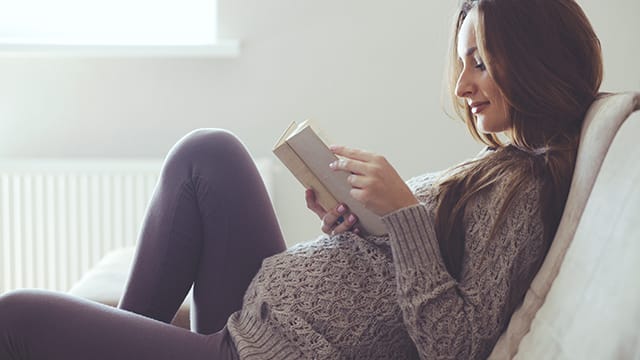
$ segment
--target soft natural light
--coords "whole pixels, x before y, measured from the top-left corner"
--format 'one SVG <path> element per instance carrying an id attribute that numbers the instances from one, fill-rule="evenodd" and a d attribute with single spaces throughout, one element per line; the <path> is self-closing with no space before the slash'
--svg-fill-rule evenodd
<path id="1" fill-rule="evenodd" d="M 216 42 L 216 0 L 28 0 L 5 1 L 0 12 L 0 44 L 11 45 L 129 45 L 157 46 L 208 45 Z"/>

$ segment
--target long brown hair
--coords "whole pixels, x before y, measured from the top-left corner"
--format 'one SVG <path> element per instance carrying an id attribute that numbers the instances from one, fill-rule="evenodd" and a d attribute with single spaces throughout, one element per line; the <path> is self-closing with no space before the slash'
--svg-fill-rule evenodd
<path id="1" fill-rule="evenodd" d="M 474 138 L 496 150 L 489 155 L 462 165 L 440 184 L 436 217 L 436 230 L 441 252 L 450 273 L 457 278 L 460 274 L 464 248 L 463 214 L 469 199 L 482 190 L 491 186 L 503 175 L 508 174 L 511 184 L 491 233 L 493 235 L 505 218 L 506 211 L 521 185 L 534 178 L 542 183 L 541 201 L 542 217 L 547 245 L 552 241 L 563 211 L 573 171 L 582 122 L 587 109 L 596 97 L 602 78 L 602 64 L 600 43 L 582 9 L 572 0 L 465 0 L 457 13 L 452 34 L 449 58 L 449 89 L 456 113 L 462 118 Z M 507 135 L 512 143 L 507 145 L 495 134 L 479 133 L 470 108 L 464 100 L 455 96 L 453 91 L 461 71 L 461 63 L 457 54 L 457 37 L 462 23 L 471 11 L 477 11 L 476 37 L 478 50 L 490 75 L 494 79 L 507 103 L 512 125 Z"/>

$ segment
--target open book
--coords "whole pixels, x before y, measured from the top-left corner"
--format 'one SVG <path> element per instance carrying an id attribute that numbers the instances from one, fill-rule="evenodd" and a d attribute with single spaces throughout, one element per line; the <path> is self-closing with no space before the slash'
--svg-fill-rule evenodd
<path id="1" fill-rule="evenodd" d="M 332 152 L 307 120 L 298 125 L 294 121 L 287 128 L 274 146 L 273 152 L 303 185 L 305 187 L 314 190 L 318 202 L 324 209 L 329 210 L 334 208 L 340 203 L 344 203 L 358 219 L 356 225 L 367 234 L 382 235 L 387 233 L 381 218 L 352 197 L 349 193 L 352 187 L 347 180 L 349 174 L 344 171 L 336 171 L 329 168 L 331 162 L 338 160 L 337 156 Z"/>

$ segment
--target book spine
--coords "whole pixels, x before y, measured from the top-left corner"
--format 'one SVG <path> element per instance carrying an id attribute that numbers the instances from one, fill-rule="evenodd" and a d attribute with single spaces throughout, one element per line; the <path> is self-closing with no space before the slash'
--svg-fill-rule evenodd
<path id="1" fill-rule="evenodd" d="M 274 151 L 275 154 L 305 188 L 314 190 L 317 202 L 326 210 L 333 209 L 338 205 L 338 201 L 331 194 L 328 190 L 307 166 L 290 146 L 286 141 L 279 146 Z"/>

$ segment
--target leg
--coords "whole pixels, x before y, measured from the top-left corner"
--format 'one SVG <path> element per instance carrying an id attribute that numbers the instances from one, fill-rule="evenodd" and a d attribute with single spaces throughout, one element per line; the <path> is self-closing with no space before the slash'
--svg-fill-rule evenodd
<path id="1" fill-rule="evenodd" d="M 69 360 L 92 359 L 96 360 L 129 359 L 152 359 L 156 360 L 185 359 L 233 359 L 235 351 L 225 329 L 221 332 L 209 335 L 202 335 L 135 314 L 64 294 L 34 290 L 13 292 L 0 296 L 0 359 Z"/>
<path id="2" fill-rule="evenodd" d="M 249 283 L 259 268 L 263 259 L 284 250 L 285 246 L 269 197 L 252 159 L 240 141 L 228 132 L 210 129 L 194 131 L 180 140 L 169 152 L 143 224 L 133 269 L 119 307 L 169 323 L 193 283 L 194 289 L 192 328 L 201 334 L 210 334 L 223 328 L 229 315 L 241 307 L 242 298 Z"/>

